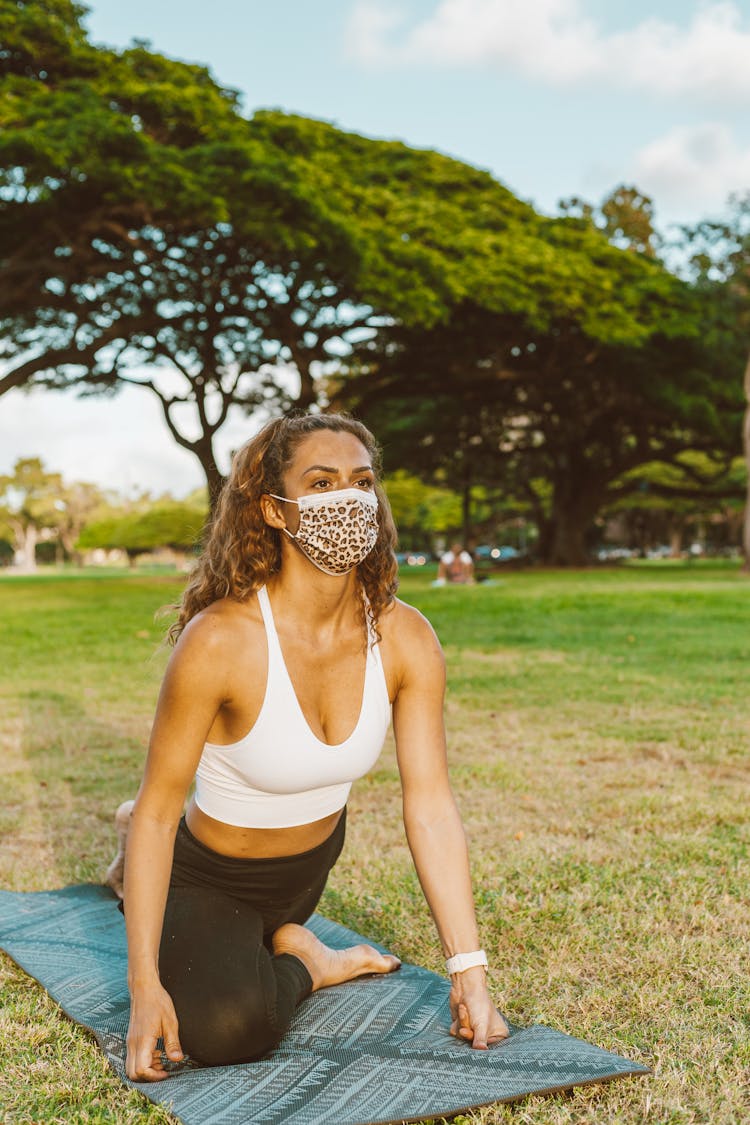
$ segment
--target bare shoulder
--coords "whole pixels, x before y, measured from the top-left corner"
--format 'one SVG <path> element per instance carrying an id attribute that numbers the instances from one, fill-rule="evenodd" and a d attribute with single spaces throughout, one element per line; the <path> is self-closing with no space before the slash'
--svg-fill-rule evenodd
<path id="1" fill-rule="evenodd" d="M 440 681 L 444 675 L 444 659 L 440 643 L 434 629 L 426 617 L 414 607 L 397 598 L 380 619 L 379 625 L 388 661 L 395 670 L 399 684 L 404 687 L 415 676 L 424 681 L 435 676 Z"/>
<path id="2" fill-rule="evenodd" d="M 413 606 L 396 598 L 384 613 L 380 620 L 381 632 L 391 634 L 395 637 L 405 637 L 409 642 L 440 646 L 435 631 L 427 618 Z"/>
<path id="3" fill-rule="evenodd" d="M 188 622 L 178 640 L 170 664 L 199 666 L 206 673 L 215 672 L 224 676 L 228 668 L 236 667 L 240 663 L 252 662 L 256 654 L 265 659 L 266 648 L 264 627 L 256 597 L 252 596 L 248 601 L 241 603 L 229 598 L 219 600 L 206 607 Z"/>

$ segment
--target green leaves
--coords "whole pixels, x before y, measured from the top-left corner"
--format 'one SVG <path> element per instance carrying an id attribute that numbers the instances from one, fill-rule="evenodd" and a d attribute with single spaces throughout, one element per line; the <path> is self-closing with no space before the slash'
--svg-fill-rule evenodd
<path id="1" fill-rule="evenodd" d="M 56 504 L 63 486 L 60 474 L 47 472 L 39 458 L 22 458 L 15 463 L 13 473 L 0 476 L 0 508 L 6 520 L 13 519 L 23 526 L 34 525 L 40 528 L 54 525 L 59 517 L 60 507 Z"/>
<path id="2" fill-rule="evenodd" d="M 728 372 L 736 346 L 727 305 L 705 284 L 694 289 L 655 260 L 650 201 L 633 188 L 618 188 L 599 210 L 571 201 L 567 218 L 544 218 L 487 173 L 440 154 L 345 132 L 327 123 L 270 110 L 243 117 L 236 92 L 219 87 L 206 68 L 172 60 L 138 44 L 120 52 L 89 44 L 81 23 L 83 8 L 66 0 L 0 0 L 0 355 L 5 365 L 0 390 L 32 383 L 110 393 L 128 381 L 157 395 L 173 438 L 200 458 L 214 496 L 220 477 L 211 442 L 232 408 L 269 413 L 337 402 L 367 411 L 383 427 L 396 463 L 424 472 L 447 471 L 467 505 L 472 483 L 510 482 L 510 490 L 560 525 L 587 519 L 613 481 L 641 462 L 714 442 L 724 449 L 737 422 L 737 398 Z M 732 308 L 747 295 L 735 257 L 747 247 L 740 237 L 725 271 L 734 283 Z M 708 231 L 709 257 L 717 258 L 717 233 Z"/>
<path id="3" fill-rule="evenodd" d="M 114 510 L 109 514 L 87 524 L 79 536 L 77 547 L 82 550 L 100 547 L 106 549 L 120 548 L 129 552 L 148 551 L 165 546 L 188 550 L 196 546 L 201 536 L 207 512 L 201 504 L 163 499 L 129 512 Z"/>

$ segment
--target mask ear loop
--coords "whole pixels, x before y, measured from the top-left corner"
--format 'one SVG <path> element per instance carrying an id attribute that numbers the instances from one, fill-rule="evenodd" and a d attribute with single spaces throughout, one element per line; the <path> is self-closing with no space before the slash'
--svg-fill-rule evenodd
<path id="1" fill-rule="evenodd" d="M 296 503 L 299 509 L 298 501 L 275 494 L 271 493 L 267 493 L 266 495 L 283 502 L 290 503 Z M 285 532 L 290 539 L 294 542 L 297 538 L 285 525 L 278 530 Z"/>
<path id="2" fill-rule="evenodd" d="M 299 508 L 299 501 L 294 499 L 284 497 L 276 494 L 268 493 L 267 495 L 284 502 L 295 503 Z"/>

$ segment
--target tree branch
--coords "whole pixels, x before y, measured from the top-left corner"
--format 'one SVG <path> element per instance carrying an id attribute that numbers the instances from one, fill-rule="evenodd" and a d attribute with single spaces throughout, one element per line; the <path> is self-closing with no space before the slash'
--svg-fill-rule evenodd
<path id="1" fill-rule="evenodd" d="M 99 337 L 83 348 L 73 343 L 61 348 L 51 349 L 42 355 L 28 359 L 0 379 L 0 396 L 10 390 L 22 387 L 30 383 L 34 376 L 53 368 L 58 369 L 62 367 L 73 366 L 90 368 L 100 350 L 117 339 L 126 335 L 126 325 L 121 319 L 103 331 Z"/>

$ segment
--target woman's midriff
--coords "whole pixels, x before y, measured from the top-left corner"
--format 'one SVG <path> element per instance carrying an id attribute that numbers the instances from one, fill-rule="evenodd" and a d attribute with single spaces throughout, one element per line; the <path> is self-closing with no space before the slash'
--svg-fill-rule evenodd
<path id="1" fill-rule="evenodd" d="M 227 824 L 206 815 L 191 798 L 186 813 L 186 824 L 193 836 L 210 849 L 220 854 L 237 858 L 270 858 L 297 855 L 319 846 L 331 836 L 344 810 L 340 810 L 312 823 L 282 828 L 246 828 Z"/>

